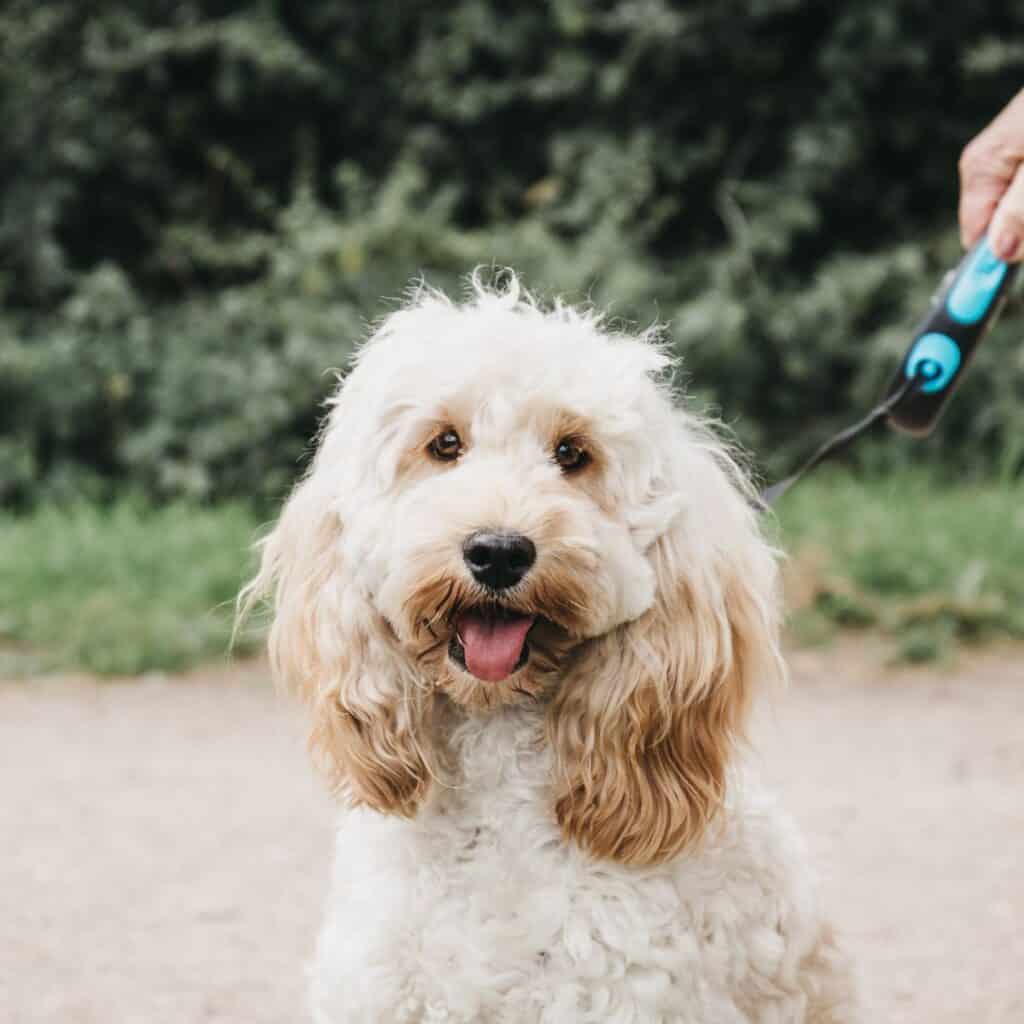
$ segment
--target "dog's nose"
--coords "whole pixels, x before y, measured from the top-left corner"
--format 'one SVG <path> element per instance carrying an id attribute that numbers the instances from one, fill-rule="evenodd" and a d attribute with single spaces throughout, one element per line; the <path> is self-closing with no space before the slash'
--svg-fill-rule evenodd
<path id="1" fill-rule="evenodd" d="M 536 560 L 536 548 L 532 541 L 524 535 L 516 533 L 478 532 L 468 536 L 463 545 L 464 560 L 476 581 L 494 590 L 501 590 L 513 586 L 523 578 Z"/>

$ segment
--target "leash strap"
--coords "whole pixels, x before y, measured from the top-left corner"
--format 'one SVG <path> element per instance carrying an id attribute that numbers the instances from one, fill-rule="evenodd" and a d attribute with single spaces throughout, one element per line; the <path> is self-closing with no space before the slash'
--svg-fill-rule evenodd
<path id="1" fill-rule="evenodd" d="M 825 460 L 843 451 L 854 441 L 892 413 L 900 403 L 916 394 L 930 379 L 928 368 L 921 368 L 912 376 L 905 378 L 898 387 L 859 421 L 830 438 L 794 473 L 763 490 L 760 495 L 760 512 L 771 508 L 779 498 L 804 476 Z"/>

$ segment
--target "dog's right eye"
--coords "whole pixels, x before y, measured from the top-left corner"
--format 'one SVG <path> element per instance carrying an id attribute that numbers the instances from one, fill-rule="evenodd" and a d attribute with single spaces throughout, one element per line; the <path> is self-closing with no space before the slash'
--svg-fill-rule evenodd
<path id="1" fill-rule="evenodd" d="M 435 437 L 428 446 L 428 450 L 432 457 L 440 461 L 454 461 L 462 452 L 462 443 L 458 434 L 453 429 L 446 429 Z"/>

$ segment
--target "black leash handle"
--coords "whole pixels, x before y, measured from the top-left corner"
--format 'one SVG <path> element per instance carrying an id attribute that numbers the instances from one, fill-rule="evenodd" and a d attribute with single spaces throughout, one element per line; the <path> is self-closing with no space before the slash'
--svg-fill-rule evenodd
<path id="1" fill-rule="evenodd" d="M 962 259 L 956 268 L 943 279 L 927 313 L 914 332 L 914 339 L 889 387 L 890 396 L 900 390 L 905 381 L 919 375 L 926 377 L 924 383 L 891 411 L 888 421 L 895 429 L 923 438 L 931 433 L 984 338 L 1001 312 L 1020 268 L 1020 264 L 1009 264 L 997 258 L 984 236 Z"/>
<path id="2" fill-rule="evenodd" d="M 1021 266 L 997 259 L 984 236 L 962 259 L 956 268 L 945 276 L 924 319 L 917 326 L 911 346 L 906 353 L 883 401 L 858 422 L 828 440 L 794 473 L 764 490 L 760 496 L 760 510 L 769 509 L 791 486 L 826 459 L 838 453 L 884 418 L 895 428 L 919 437 L 927 436 L 934 427 L 982 341 L 1000 313 Z"/>

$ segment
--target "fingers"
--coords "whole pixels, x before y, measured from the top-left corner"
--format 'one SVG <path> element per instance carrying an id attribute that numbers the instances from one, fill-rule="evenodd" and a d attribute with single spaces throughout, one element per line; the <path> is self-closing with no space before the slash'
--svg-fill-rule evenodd
<path id="1" fill-rule="evenodd" d="M 1017 170 L 1009 186 L 1001 199 L 991 220 L 989 231 L 989 239 L 992 250 L 998 258 L 1008 261 L 1015 261 L 1020 258 L 1024 249 L 1024 163 Z"/>
<path id="2" fill-rule="evenodd" d="M 973 245 L 989 226 L 1024 159 L 1024 90 L 1022 90 L 988 127 L 981 132 L 964 150 L 959 163 L 961 185 L 959 215 L 962 242 L 966 247 Z M 1011 242 L 1011 236 L 1008 232 L 1003 237 Z"/>
<path id="3" fill-rule="evenodd" d="M 995 159 L 992 154 L 973 149 L 977 141 L 964 151 L 959 167 L 961 180 L 959 211 L 961 239 L 965 248 L 969 248 L 981 237 L 989 223 L 1015 171 L 1014 167 L 1009 167 Z"/>

